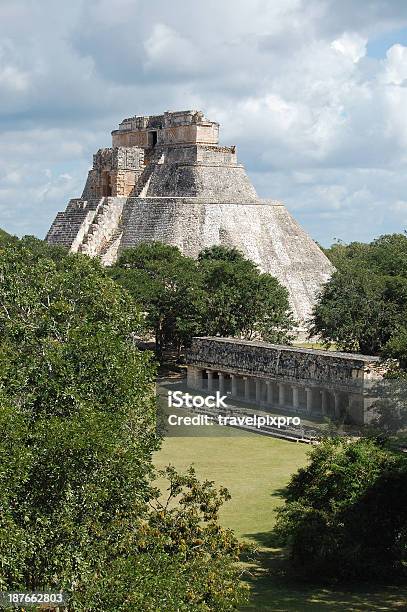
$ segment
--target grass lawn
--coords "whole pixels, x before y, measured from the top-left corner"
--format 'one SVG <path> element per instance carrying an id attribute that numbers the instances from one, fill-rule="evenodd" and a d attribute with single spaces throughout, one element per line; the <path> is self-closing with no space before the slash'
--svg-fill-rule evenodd
<path id="1" fill-rule="evenodd" d="M 161 450 L 155 455 L 155 465 L 161 468 L 170 463 L 181 470 L 193 463 L 199 477 L 214 480 L 217 484 L 227 486 L 233 499 L 226 504 L 221 514 L 221 521 L 224 526 L 234 529 L 238 536 L 256 543 L 259 547 L 259 563 L 253 569 L 250 581 L 253 593 L 250 606 L 244 610 L 285 612 L 320 611 L 362 611 L 371 612 L 393 610 L 407 610 L 407 587 L 354 586 L 328 587 L 303 584 L 286 575 L 281 551 L 273 547 L 268 535 L 274 523 L 273 509 L 282 502 L 279 492 L 289 480 L 289 475 L 306 463 L 307 445 L 285 441 L 228 428 L 229 435 L 220 435 L 219 427 L 215 426 L 212 437 L 169 437 L 164 440 Z"/>
<path id="2" fill-rule="evenodd" d="M 214 480 L 217 484 L 226 486 L 231 494 L 232 498 L 221 511 L 221 519 L 223 524 L 233 529 L 239 537 L 254 539 L 257 533 L 264 533 L 273 527 L 273 517 L 272 508 L 281 503 L 281 497 L 271 494 L 285 485 L 289 475 L 306 462 L 306 453 L 309 448 L 306 444 L 287 442 L 255 434 L 251 434 L 228 428 L 233 432 L 234 436 L 194 437 L 172 437 L 165 440 L 161 449 L 155 458 L 155 464 L 161 467 L 170 463 L 179 468 L 184 469 L 193 463 L 200 478 Z"/>

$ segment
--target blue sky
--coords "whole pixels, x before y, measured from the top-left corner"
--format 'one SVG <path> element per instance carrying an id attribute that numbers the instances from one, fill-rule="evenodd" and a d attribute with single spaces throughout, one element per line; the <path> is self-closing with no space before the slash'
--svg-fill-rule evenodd
<path id="1" fill-rule="evenodd" d="M 19 235 L 30 233 L 43 238 L 57 211 L 64 209 L 69 198 L 80 196 L 94 151 L 110 144 L 110 133 L 124 117 L 190 108 L 203 110 L 210 119 L 221 122 L 221 142 L 237 145 L 239 157 L 246 166 L 260 196 L 282 200 L 313 237 L 325 245 L 335 240 L 369 240 L 383 233 L 407 230 L 407 2 L 403 0 L 227 0 L 218 1 L 158 0 L 151 4 L 142 0 L 70 0 L 69 4 L 46 0 L 0 0 L 0 227 Z"/>
<path id="2" fill-rule="evenodd" d="M 379 33 L 377 36 L 373 36 L 368 40 L 367 49 L 367 55 L 370 57 L 380 59 L 384 59 L 388 50 L 395 44 L 400 44 L 407 47 L 407 28 L 401 28 L 399 29 L 391 29 L 383 33 Z"/>

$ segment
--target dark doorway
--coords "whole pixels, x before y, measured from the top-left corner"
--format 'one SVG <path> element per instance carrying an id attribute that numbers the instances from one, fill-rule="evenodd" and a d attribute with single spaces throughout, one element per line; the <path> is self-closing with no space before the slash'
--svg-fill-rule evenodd
<path id="1" fill-rule="evenodd" d="M 112 188 L 110 172 L 106 171 L 105 170 L 102 174 L 102 186 L 101 184 L 102 190 L 102 197 L 110 197 L 112 194 Z"/>
<path id="2" fill-rule="evenodd" d="M 150 143 L 151 147 L 155 147 L 155 146 L 157 143 L 157 131 L 151 131 L 150 134 Z"/>

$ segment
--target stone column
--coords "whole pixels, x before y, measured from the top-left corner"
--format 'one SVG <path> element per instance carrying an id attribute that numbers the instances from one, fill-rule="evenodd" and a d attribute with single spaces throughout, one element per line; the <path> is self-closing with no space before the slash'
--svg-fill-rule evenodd
<path id="1" fill-rule="evenodd" d="M 272 406 L 273 402 L 273 385 L 272 381 L 266 381 L 267 393 L 267 405 Z"/>
<path id="2" fill-rule="evenodd" d="M 285 404 L 285 387 L 283 383 L 278 383 L 279 393 L 279 406 L 284 406 Z"/>
<path id="3" fill-rule="evenodd" d="M 339 419 L 341 415 L 340 412 L 340 393 L 338 392 L 334 392 L 334 414 L 336 419 Z"/>
<path id="4" fill-rule="evenodd" d="M 189 366 L 187 370 L 187 386 L 191 388 L 198 389 L 202 389 L 202 371 L 201 369 Z"/>
<path id="5" fill-rule="evenodd" d="M 194 388 L 195 382 L 195 368 L 188 366 L 187 369 L 187 386 L 191 388 Z"/>
<path id="6" fill-rule="evenodd" d="M 236 375 L 232 374 L 231 375 L 231 395 L 235 397 L 238 397 L 237 382 L 238 379 Z"/>
<path id="7" fill-rule="evenodd" d="M 224 394 L 225 383 L 224 379 L 224 375 L 222 372 L 218 372 L 219 382 L 219 390 L 220 394 Z"/>
<path id="8" fill-rule="evenodd" d="M 312 388 L 306 388 L 306 406 L 307 414 L 311 414 L 312 412 L 312 401 L 313 397 L 312 392 Z"/>
<path id="9" fill-rule="evenodd" d="M 328 401 L 328 395 L 326 390 L 322 388 L 321 393 L 321 411 L 323 416 L 325 416 L 327 413 Z"/>
<path id="10" fill-rule="evenodd" d="M 262 386 L 262 382 L 260 379 L 256 379 L 255 383 L 256 395 L 256 402 L 259 403 L 260 403 L 262 398 L 261 396 Z"/>
<path id="11" fill-rule="evenodd" d="M 250 398 L 250 380 L 248 377 L 244 377 L 244 396 L 245 400 L 249 400 Z"/>
<path id="12" fill-rule="evenodd" d="M 299 388 L 295 386 L 293 386 L 293 408 L 296 410 L 298 410 L 299 406 Z"/>
<path id="13" fill-rule="evenodd" d="M 348 404 L 346 409 L 346 413 L 347 419 L 349 419 L 353 422 L 359 424 L 363 424 L 364 420 L 363 404 L 363 400 L 362 396 L 358 393 L 348 393 Z"/>
<path id="14" fill-rule="evenodd" d="M 207 389 L 209 393 L 210 392 L 213 390 L 213 371 L 209 370 L 207 370 L 208 380 L 208 385 Z"/>

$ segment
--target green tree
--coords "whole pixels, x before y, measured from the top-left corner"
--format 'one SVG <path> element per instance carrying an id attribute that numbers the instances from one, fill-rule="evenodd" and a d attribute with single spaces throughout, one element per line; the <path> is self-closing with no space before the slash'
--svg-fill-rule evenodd
<path id="1" fill-rule="evenodd" d="M 391 577 L 404 571 L 407 558 L 407 458 L 401 453 L 394 453 L 382 447 L 373 440 L 363 439 L 357 441 L 335 438 L 326 440 L 312 450 L 308 466 L 299 470 L 292 478 L 285 492 L 285 506 L 278 510 L 277 532 L 283 543 L 288 546 L 290 560 L 295 569 L 307 575 L 333 579 Z"/>
<path id="2" fill-rule="evenodd" d="M 374 272 L 393 276 L 400 276 L 407 277 L 407 233 L 402 234 L 395 234 L 383 235 L 369 243 L 354 242 L 347 244 L 341 241 L 337 241 L 329 248 L 323 250 L 337 269 L 350 262 L 357 262 L 364 267 L 373 270 Z"/>
<path id="3" fill-rule="evenodd" d="M 155 335 L 157 353 L 160 358 L 164 348 L 173 345 L 180 352 L 181 346 L 187 346 L 194 335 L 242 336 L 249 339 L 258 338 L 275 342 L 289 342 L 293 321 L 289 306 L 287 290 L 271 275 L 261 273 L 253 262 L 246 259 L 238 250 L 217 246 L 204 250 L 199 256 L 198 261 L 185 256 L 175 247 L 158 243 L 145 243 L 125 251 L 109 274 L 128 290 L 146 314 L 146 325 Z"/>
<path id="4" fill-rule="evenodd" d="M 30 238 L 4 248 L 0 262 L 0 471 L 0 590 L 62 589 L 71 596 L 70 609 L 86 611 L 181 610 L 232 610 L 244 597 L 236 564 L 239 548 L 235 538 L 217 527 L 217 510 L 228 494 L 215 491 L 212 484 L 199 484 L 191 473 L 186 478 L 169 471 L 170 488 L 188 491 L 172 509 L 163 513 L 152 481 L 155 477 L 151 458 L 159 443 L 156 433 L 155 366 L 149 353 L 136 350 L 130 336 L 141 328 L 143 318 L 129 294 L 108 277 L 98 262 L 81 255 L 69 255 Z M 196 547 L 199 533 L 202 537 L 200 553 Z"/>
<path id="5" fill-rule="evenodd" d="M 399 333 L 402 340 L 407 318 L 407 236 L 396 234 L 382 237 L 368 244 L 353 243 L 349 245 L 337 244 L 329 249 L 328 253 L 337 269 L 323 289 L 313 313 L 313 326 L 310 335 L 318 335 L 328 344 L 334 342 L 341 350 L 361 352 L 367 354 L 385 354 L 397 357 L 396 343 L 392 341 Z"/>
<path id="6" fill-rule="evenodd" d="M 247 600 L 247 586 L 240 581 L 237 565 L 243 550 L 247 547 L 239 543 L 231 531 L 221 528 L 218 523 L 218 512 L 223 503 L 230 497 L 226 489 L 216 490 L 212 481 L 199 482 L 192 467 L 184 474 L 178 474 L 172 466 L 157 474 L 168 482 L 167 494 L 161 497 L 157 490 L 155 498 L 150 500 L 150 512 L 139 525 L 134 555 L 115 560 L 103 594 L 95 587 L 92 598 L 96 609 L 109 610 L 144 610 L 172 612 L 207 611 L 215 610 L 220 612 L 234 610 Z M 115 577 L 119 571 L 122 578 L 118 590 Z M 120 607 L 125 599 L 127 607 Z"/>
<path id="7" fill-rule="evenodd" d="M 71 589 L 75 583 L 80 591 L 91 577 L 102 571 L 107 559 L 120 547 L 124 531 L 132 526 L 142 507 L 149 488 L 148 479 L 151 472 L 150 455 L 157 446 L 155 433 L 154 368 L 148 355 L 135 350 L 129 341 L 129 334 L 140 326 L 141 317 L 130 297 L 106 276 L 98 263 L 82 256 L 44 257 L 44 252 L 57 253 L 42 244 L 30 249 L 25 240 L 5 250 L 0 261 L 0 387 L 5 397 L 2 449 L 5 459 L 13 445 L 14 422 L 23 441 L 23 470 L 17 483 L 4 482 L 8 499 L 6 521 L 0 527 L 7 531 L 11 521 L 16 525 L 13 538 L 15 553 L 10 559 L 10 551 L 1 544 L 1 566 L 7 568 L 0 578 L 7 588 L 36 589 L 45 584 Z"/>
<path id="8" fill-rule="evenodd" d="M 348 262 L 356 259 L 359 261 L 363 260 L 367 261 L 366 253 L 369 249 L 369 245 L 364 243 L 354 242 L 347 244 L 340 240 L 338 240 L 331 245 L 331 247 L 323 249 L 324 252 L 331 261 L 335 267 L 339 269 Z"/>
<path id="9" fill-rule="evenodd" d="M 370 245 L 367 253 L 369 265 L 378 272 L 392 276 L 400 276 L 407 279 L 407 233 L 402 234 L 396 234 L 384 235 L 374 240 Z"/>
<path id="10" fill-rule="evenodd" d="M 16 237 L 9 234 L 7 232 L 0 228 L 0 249 L 4 246 L 6 246 L 11 243 L 16 242 L 18 239 Z"/>
<path id="11" fill-rule="evenodd" d="M 329 283 L 325 286 L 314 312 L 314 324 L 313 333 L 319 334 L 327 343 L 334 342 L 343 350 L 379 355 L 384 359 L 397 359 L 400 367 L 388 362 L 384 381 L 376 383 L 372 393 L 377 399 L 374 404 L 375 418 L 367 428 L 368 432 L 372 430 L 383 436 L 393 436 L 397 434 L 398 439 L 404 435 L 407 421 L 406 382 L 407 356 L 407 236 L 403 234 L 393 234 L 380 237 L 369 244 L 355 243 L 348 244 L 336 243 L 326 251 L 337 269 Z"/>
<path id="12" fill-rule="evenodd" d="M 241 262 L 246 260 L 243 254 L 237 249 L 233 247 L 227 247 L 220 245 L 214 245 L 214 246 L 206 248 L 201 251 L 198 256 L 198 261 L 211 260 L 218 261 Z"/>
<path id="13" fill-rule="evenodd" d="M 342 350 L 377 355 L 389 340 L 400 322 L 401 315 L 397 299 L 391 298 L 393 281 L 390 277 L 386 277 L 355 266 L 346 266 L 334 273 L 329 281 L 322 290 L 320 298 L 314 310 L 311 335 L 318 335 L 329 344 L 333 342 Z M 407 281 L 403 281 L 404 285 L 407 289 Z"/>
<path id="14" fill-rule="evenodd" d="M 251 339 L 259 338 L 270 342 L 290 342 L 290 332 L 294 324 L 288 300 L 288 292 L 273 276 L 260 272 L 254 263 L 246 259 L 235 249 L 228 250 L 224 247 L 216 246 L 205 250 L 199 256 L 198 267 L 203 279 L 203 286 L 207 295 L 202 326 L 206 335 L 235 336 Z"/>
<path id="15" fill-rule="evenodd" d="M 157 354 L 161 358 L 164 347 L 172 344 L 179 350 L 191 337 L 199 332 L 203 295 L 200 278 L 194 260 L 182 255 L 178 248 L 158 242 L 154 243 L 143 243 L 134 248 L 128 249 L 122 254 L 117 263 L 110 271 L 110 276 L 128 290 L 146 314 L 146 326 L 155 336 Z"/>
<path id="16" fill-rule="evenodd" d="M 407 370 L 407 327 L 400 326 L 395 332 L 386 345 L 383 351 L 384 357 L 388 357 L 398 359 L 400 363 L 401 368 L 405 371 Z"/>

